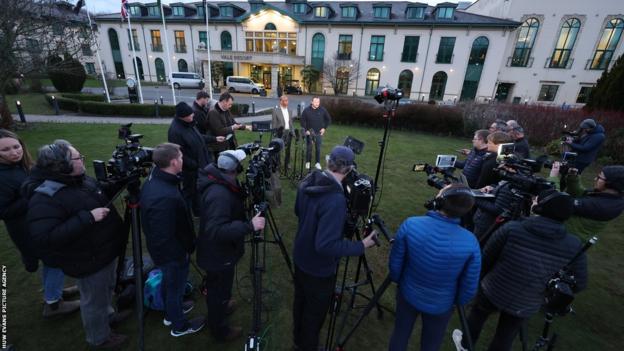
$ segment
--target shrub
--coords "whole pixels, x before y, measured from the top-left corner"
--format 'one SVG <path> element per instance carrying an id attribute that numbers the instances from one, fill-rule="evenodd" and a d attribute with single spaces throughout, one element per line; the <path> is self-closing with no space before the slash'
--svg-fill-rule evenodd
<path id="1" fill-rule="evenodd" d="M 41 81 L 39 78 L 31 78 L 30 82 L 30 86 L 29 89 L 31 93 L 42 93 L 43 91 L 43 89 Z"/>
<path id="2" fill-rule="evenodd" d="M 21 86 L 18 80 L 16 79 L 9 79 L 5 87 L 4 92 L 5 94 L 10 95 L 18 94 L 20 90 Z"/>
<path id="3" fill-rule="evenodd" d="M 67 98 L 61 96 L 57 96 L 52 94 L 47 94 L 45 95 L 46 99 L 51 106 L 53 106 L 52 100 L 52 96 L 54 96 L 57 101 L 58 105 L 60 109 L 65 110 L 76 112 L 80 111 L 79 110 L 79 101 Z"/>
<path id="4" fill-rule="evenodd" d="M 66 98 L 82 101 L 92 101 L 103 102 L 107 99 L 102 95 L 93 94 L 81 93 L 63 93 L 62 96 Z"/>
<path id="5" fill-rule="evenodd" d="M 236 116 L 245 115 L 249 113 L 249 108 L 250 108 L 249 104 L 240 104 L 234 103 L 231 108 L 230 111 L 232 115 Z"/>
<path id="6" fill-rule="evenodd" d="M 77 59 L 70 58 L 54 65 L 49 68 L 48 75 L 57 91 L 62 92 L 80 92 L 82 89 L 87 76 L 81 63 Z"/>

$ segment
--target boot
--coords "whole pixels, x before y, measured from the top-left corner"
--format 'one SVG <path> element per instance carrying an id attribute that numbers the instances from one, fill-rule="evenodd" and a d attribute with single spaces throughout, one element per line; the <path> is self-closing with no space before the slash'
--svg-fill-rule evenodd
<path id="1" fill-rule="evenodd" d="M 111 332 L 111 333 L 108 339 L 103 343 L 94 347 L 94 349 L 98 350 L 105 349 L 114 349 L 118 348 L 126 342 L 128 338 L 126 335 L 118 334 Z"/>
<path id="2" fill-rule="evenodd" d="M 43 315 L 44 318 L 49 318 L 57 316 L 71 313 L 79 310 L 80 306 L 80 300 L 70 301 L 65 301 L 61 299 L 61 300 L 51 304 L 46 303 L 44 304 Z"/>

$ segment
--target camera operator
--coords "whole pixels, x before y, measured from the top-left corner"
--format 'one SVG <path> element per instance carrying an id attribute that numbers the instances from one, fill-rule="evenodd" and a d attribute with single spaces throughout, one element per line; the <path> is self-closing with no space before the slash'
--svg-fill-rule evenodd
<path id="1" fill-rule="evenodd" d="M 210 149 L 214 154 L 214 158 L 218 159 L 220 152 L 227 150 L 233 150 L 238 146 L 235 134 L 235 130 L 245 130 L 247 127 L 243 124 L 238 124 L 232 116 L 230 110 L 233 104 L 234 97 L 229 92 L 223 92 L 220 96 L 218 101 L 208 113 L 208 129 L 212 135 L 224 137 L 232 133 L 232 137 L 224 143 L 214 143 L 210 145 Z"/>
<path id="2" fill-rule="evenodd" d="M 389 262 L 390 278 L 398 284 L 395 323 L 389 347 L 390 351 L 406 350 L 416 318 L 422 314 L 421 350 L 439 350 L 455 304 L 463 305 L 470 301 L 477 291 L 481 261 L 480 246 L 472 233 L 460 226 L 460 218 L 470 211 L 475 201 L 471 191 L 467 186 L 456 182 L 441 189 L 434 201 L 434 210 L 427 212 L 426 216 L 408 218 L 401 225 L 396 235 Z"/>
<path id="3" fill-rule="evenodd" d="M 513 139 L 514 147 L 514 154 L 518 156 L 521 159 L 530 159 L 530 147 L 527 140 L 526 140 L 523 127 L 518 124 L 515 120 L 510 120 L 507 122 L 508 128 L 508 132 L 509 136 Z"/>
<path id="4" fill-rule="evenodd" d="M 336 274 L 340 256 L 361 256 L 366 249 L 374 245 L 374 232 L 361 241 L 355 242 L 346 240 L 343 236 L 347 212 L 347 204 L 343 189 L 342 182 L 346 175 L 353 169 L 355 156 L 352 150 L 344 146 L 336 146 L 332 151 L 325 171 L 314 171 L 301 182 L 298 188 L 295 206 L 295 213 L 298 218 L 298 228 L 294 243 L 295 281 L 295 293 L 293 310 L 295 350 L 304 351 L 317 351 L 319 334 L 330 305 L 331 297 L 335 288 Z"/>
<path id="5" fill-rule="evenodd" d="M 473 233 L 480 241 L 485 236 L 490 228 L 494 223 L 497 217 L 503 213 L 506 210 L 512 211 L 514 206 L 520 206 L 521 204 L 519 199 L 515 198 L 512 192 L 512 183 L 507 181 L 501 181 L 497 186 L 487 188 L 488 192 L 494 195 L 494 199 L 476 199 L 475 204 L 476 210 L 473 217 L 474 227 Z"/>
<path id="6" fill-rule="evenodd" d="M 471 188 L 476 188 L 477 182 L 480 174 L 484 159 L 487 153 L 487 137 L 489 134 L 489 130 L 477 130 L 474 135 L 472 140 L 473 150 L 464 149 L 460 150 L 461 154 L 468 155 L 465 161 L 455 161 L 455 167 L 463 170 L 462 172 Z"/>
<path id="7" fill-rule="evenodd" d="M 126 336 L 112 332 L 109 323 L 109 313 L 114 310 L 111 303 L 115 279 L 117 258 L 121 251 L 126 237 L 122 220 L 113 206 L 107 206 L 109 200 L 122 184 L 113 184 L 103 188 L 92 178 L 85 174 L 84 157 L 68 141 L 58 140 L 51 144 L 40 147 L 36 164 L 37 172 L 33 172 L 24 185 L 26 194 L 30 197 L 27 218 L 30 236 L 44 264 L 62 269 L 66 275 L 76 278 L 81 297 L 80 310 L 86 339 L 89 345 L 100 348 L 114 348 L 125 342 Z"/>
<path id="8" fill-rule="evenodd" d="M 606 139 L 604 127 L 596 122 L 594 119 L 589 118 L 582 121 L 579 127 L 580 131 L 578 136 L 574 137 L 570 136 L 566 137 L 564 143 L 573 151 L 578 153 L 574 166 L 578 169 L 579 174 L 596 159 L 599 150 Z"/>
<path id="9" fill-rule="evenodd" d="M 226 320 L 226 315 L 231 314 L 235 307 L 235 303 L 232 299 L 232 288 L 236 265 L 244 253 L 244 236 L 264 229 L 265 223 L 265 218 L 258 214 L 250 222 L 247 218 L 244 204 L 245 194 L 236 176 L 244 170 L 241 163 L 245 158 L 245 152 L 241 150 L 226 150 L 220 154 L 216 164 L 211 164 L 201 170 L 198 185 L 201 196 L 200 230 L 197 242 L 197 264 L 206 271 L 205 286 L 207 293 L 206 299 L 207 305 L 207 321 L 213 335 L 220 342 L 234 340 L 242 335 L 242 328 L 229 326 Z"/>
<path id="10" fill-rule="evenodd" d="M 544 302 L 544 292 L 550 279 L 572 259 L 582 246 L 580 240 L 567 232 L 564 223 L 573 213 L 574 199 L 567 194 L 551 189 L 540 192 L 534 201 L 532 210 L 536 215 L 521 221 L 511 221 L 496 231 L 483 249 L 482 278 L 480 288 L 467 320 L 473 343 L 476 342 L 487 319 L 492 313 L 499 312 L 500 316 L 495 334 L 488 349 L 492 351 L 502 351 L 511 350 L 514 339 L 525 321 L 539 311 Z M 583 254 L 571 264 L 572 275 L 576 278 L 576 284 L 573 288 L 575 293 L 585 289 L 587 282 L 587 257 Z M 458 350 L 465 350 L 467 342 L 462 339 L 461 331 L 455 330 L 452 335 Z"/>
<path id="11" fill-rule="evenodd" d="M 294 132 L 293 118 L 294 114 L 292 110 L 288 109 L 289 100 L 287 95 L 282 95 L 280 98 L 280 104 L 273 109 L 272 118 L 272 127 L 275 132 L 275 136 L 282 139 L 284 142 L 285 149 L 284 164 L 284 169 L 289 168 L 291 143 Z"/>
<path id="12" fill-rule="evenodd" d="M 169 143 L 165 143 L 155 146 L 152 157 L 155 166 L 143 186 L 140 199 L 142 224 L 148 250 L 153 261 L 162 272 L 162 292 L 165 309 L 165 318 L 163 322 L 165 326 L 171 326 L 170 334 L 175 337 L 198 332 L 204 325 L 204 317 L 186 320 L 184 314 L 190 312 L 193 306 L 189 304 L 183 307 L 183 298 L 189 271 L 189 256 L 195 249 L 195 236 L 194 225 L 189 207 L 179 189 L 180 179 L 178 175 L 182 172 L 183 164 L 183 156 L 178 145 Z"/>
<path id="13" fill-rule="evenodd" d="M 305 130 L 306 140 L 306 159 L 305 168 L 309 170 L 312 156 L 312 143 L 314 143 L 315 151 L 315 157 L 316 161 L 315 166 L 318 170 L 322 169 L 320 162 L 322 141 L 324 135 L 331 121 L 331 117 L 328 111 L 324 107 L 320 106 L 320 98 L 316 96 L 313 97 L 310 105 L 303 110 L 301 117 L 301 127 Z"/>
<path id="14" fill-rule="evenodd" d="M 476 184 L 476 188 L 480 189 L 497 183 L 500 179 L 496 172 L 493 170 L 497 167 L 498 145 L 511 142 L 511 138 L 506 133 L 501 131 L 491 133 L 487 137 L 487 153 L 484 158 L 480 173 Z"/>
<path id="15" fill-rule="evenodd" d="M 605 166 L 594 179 L 593 190 L 589 191 L 585 190 L 580 181 L 580 177 L 574 168 L 570 169 L 566 177 L 567 185 L 566 189 L 572 196 L 576 198 L 574 204 L 574 214 L 566 223 L 567 228 L 584 240 L 589 239 L 591 236 L 599 234 L 607 225 L 610 221 L 615 219 L 623 213 L 624 209 L 624 166 L 620 165 L 614 165 L 610 166 Z M 560 162 L 554 162 L 550 174 L 551 178 L 556 184 L 559 176 L 560 166 Z"/>
<path id="16" fill-rule="evenodd" d="M 194 114 L 192 108 L 188 106 L 185 102 L 181 102 L 176 105 L 175 110 L 176 116 L 171 123 L 168 132 L 168 141 L 180 146 L 184 158 L 182 175 L 183 181 L 183 192 L 186 200 L 192 208 L 194 213 L 198 213 L 199 206 L 196 187 L 197 187 L 197 174 L 198 170 L 213 162 L 213 158 L 208 148 L 207 143 L 223 143 L 225 137 L 221 136 L 215 137 L 211 135 L 202 135 L 198 129 L 194 120 Z"/>

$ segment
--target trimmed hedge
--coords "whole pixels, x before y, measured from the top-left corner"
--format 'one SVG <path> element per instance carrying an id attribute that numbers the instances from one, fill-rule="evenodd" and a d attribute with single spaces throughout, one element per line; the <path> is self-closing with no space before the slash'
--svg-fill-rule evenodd
<path id="1" fill-rule="evenodd" d="M 82 101 L 93 101 L 102 102 L 106 101 L 105 96 L 101 95 L 94 94 L 80 93 L 62 93 L 61 96 L 66 98 L 71 99 Z"/>
<path id="2" fill-rule="evenodd" d="M 79 104 L 80 102 L 76 100 L 54 95 L 60 109 L 65 110 L 76 112 L 80 111 L 79 110 Z M 53 106 L 52 99 L 53 94 L 46 94 L 45 97 L 48 102 L 51 106 Z"/>

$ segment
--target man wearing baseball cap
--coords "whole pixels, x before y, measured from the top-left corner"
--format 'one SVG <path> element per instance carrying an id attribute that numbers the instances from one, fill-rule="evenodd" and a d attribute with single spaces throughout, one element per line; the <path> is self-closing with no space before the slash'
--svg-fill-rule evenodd
<path id="1" fill-rule="evenodd" d="M 232 288 L 236 264 L 244 254 L 244 239 L 246 235 L 264 229 L 266 219 L 259 214 L 249 221 L 247 217 L 244 204 L 245 195 L 236 176 L 244 170 L 241 163 L 245 158 L 245 152 L 241 150 L 227 150 L 220 153 L 216 163 L 210 164 L 199 172 L 198 191 L 201 195 L 200 225 L 197 243 L 197 263 L 206 273 L 206 280 L 205 287 L 207 291 L 207 323 L 215 339 L 220 342 L 231 341 L 242 335 L 242 328 L 229 326 L 226 319 L 227 315 L 233 312 L 236 303 L 232 299 Z"/>
<path id="2" fill-rule="evenodd" d="M 344 228 L 347 217 L 347 205 L 342 183 L 343 179 L 355 166 L 355 156 L 352 150 L 343 146 L 336 146 L 332 151 L 325 170 L 314 170 L 299 184 L 294 211 L 298 218 L 298 230 L 295 238 L 293 255 L 295 264 L 295 292 L 293 312 L 295 349 L 299 351 L 317 351 L 319 334 L 331 302 L 331 297 L 335 288 L 336 272 L 340 257 L 346 256 L 361 256 L 366 249 L 374 245 L 374 232 L 360 241 L 351 241 L 344 238 Z"/>
<path id="3" fill-rule="evenodd" d="M 595 160 L 600 149 L 606 138 L 605 135 L 605 130 L 603 126 L 599 124 L 592 118 L 589 118 L 582 121 L 579 127 L 580 133 L 577 137 L 569 137 L 564 141 L 572 151 L 578 153 L 575 163 L 575 168 L 577 168 L 579 174 Z"/>

